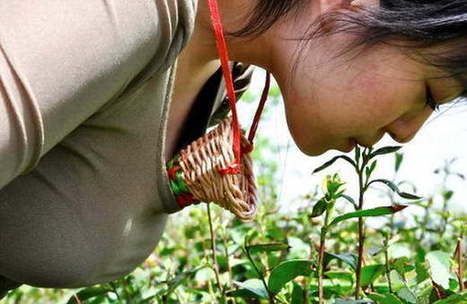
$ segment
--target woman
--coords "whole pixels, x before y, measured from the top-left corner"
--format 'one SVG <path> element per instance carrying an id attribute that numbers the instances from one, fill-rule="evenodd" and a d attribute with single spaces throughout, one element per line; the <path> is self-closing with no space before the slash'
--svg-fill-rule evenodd
<path id="1" fill-rule="evenodd" d="M 149 255 L 161 236 L 168 214 L 178 211 L 164 168 L 165 164 L 181 146 L 202 133 L 213 113 L 220 108 L 219 65 L 206 0 L 78 1 L 49 1 L 4 1 L 0 3 L 0 198 L 0 272 L 4 288 L 12 288 L 20 283 L 43 287 L 67 288 L 84 286 L 116 279 L 129 273 Z M 228 44 L 232 61 L 260 66 L 272 72 L 282 90 L 290 130 L 298 146 L 307 155 L 319 155 L 329 149 L 350 151 L 355 143 L 371 147 L 386 131 L 400 142 L 409 142 L 438 104 L 448 102 L 465 93 L 467 1 L 421 1 L 389 0 L 385 1 L 305 0 L 219 0 L 225 28 L 230 33 Z M 246 72 L 239 68 L 239 83 Z M 196 96 L 208 96 L 204 101 Z"/>

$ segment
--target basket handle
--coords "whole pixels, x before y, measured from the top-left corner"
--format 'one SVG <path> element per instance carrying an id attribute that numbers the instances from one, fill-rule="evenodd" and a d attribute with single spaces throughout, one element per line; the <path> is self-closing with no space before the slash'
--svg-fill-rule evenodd
<path id="1" fill-rule="evenodd" d="M 260 117 L 267 99 L 270 85 L 270 73 L 267 71 L 266 83 L 262 95 L 261 100 L 253 121 L 248 138 L 250 146 L 242 149 L 241 144 L 241 133 L 236 106 L 237 101 L 231 71 L 229 64 L 229 59 L 227 45 L 225 39 L 224 32 L 218 5 L 217 0 L 208 0 L 208 4 L 210 12 L 212 24 L 214 30 L 218 52 L 220 59 L 227 92 L 227 97 L 232 113 L 233 144 L 233 148 L 235 159 L 235 163 L 227 168 L 223 168 L 219 170 L 219 173 L 223 175 L 232 174 L 239 174 L 241 171 L 241 157 L 242 153 L 250 153 L 253 149 L 253 141 L 257 128 Z"/>

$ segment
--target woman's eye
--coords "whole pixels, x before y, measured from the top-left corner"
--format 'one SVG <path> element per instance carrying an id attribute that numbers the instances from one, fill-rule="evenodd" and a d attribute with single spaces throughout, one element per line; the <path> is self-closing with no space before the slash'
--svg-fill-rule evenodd
<path id="1" fill-rule="evenodd" d="M 433 96 L 432 92 L 429 86 L 427 86 L 426 89 L 426 105 L 427 105 L 435 112 L 439 110 L 440 105 L 438 104 L 437 103 Z"/>

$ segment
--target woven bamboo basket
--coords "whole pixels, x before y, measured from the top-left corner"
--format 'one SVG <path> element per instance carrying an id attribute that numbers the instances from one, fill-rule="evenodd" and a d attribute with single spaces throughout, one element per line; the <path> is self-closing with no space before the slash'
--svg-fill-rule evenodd
<path id="1" fill-rule="evenodd" d="M 241 139 L 242 154 L 240 172 L 237 174 L 220 174 L 221 170 L 230 166 L 235 163 L 235 158 L 233 148 L 232 118 L 228 117 L 221 122 L 218 126 L 182 150 L 180 152 L 178 161 L 183 173 L 182 177 L 194 198 L 203 202 L 213 202 L 236 215 L 240 219 L 244 221 L 252 220 L 255 213 L 258 201 L 257 190 L 250 153 L 251 149 L 250 144 L 242 132 Z"/>

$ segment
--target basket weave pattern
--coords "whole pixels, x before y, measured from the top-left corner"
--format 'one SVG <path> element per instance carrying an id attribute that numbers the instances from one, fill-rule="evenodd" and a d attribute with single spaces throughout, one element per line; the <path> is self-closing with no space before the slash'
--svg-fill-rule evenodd
<path id="1" fill-rule="evenodd" d="M 186 185 L 196 199 L 207 203 L 213 202 L 230 211 L 243 221 L 248 221 L 253 219 L 258 201 L 257 192 L 250 153 L 242 153 L 241 162 L 241 170 L 239 174 L 221 174 L 219 170 L 226 168 L 235 163 L 235 158 L 233 148 L 232 118 L 228 117 L 221 122 L 217 127 L 209 132 L 204 136 L 195 141 L 180 152 L 179 164 L 182 169 Z M 241 136 L 241 143 L 242 149 L 247 150 L 250 144 L 243 134 Z"/>

